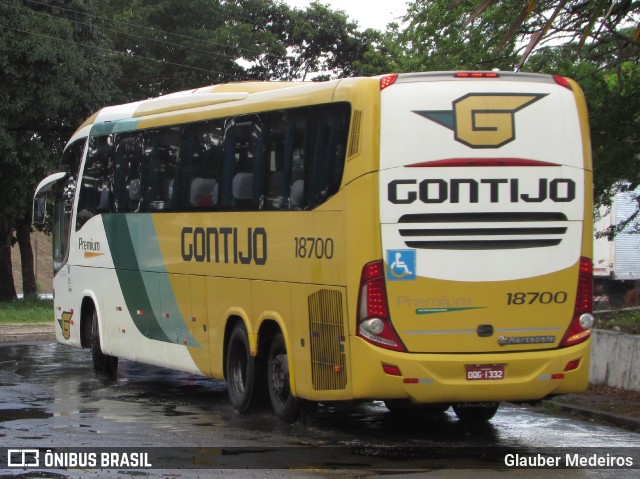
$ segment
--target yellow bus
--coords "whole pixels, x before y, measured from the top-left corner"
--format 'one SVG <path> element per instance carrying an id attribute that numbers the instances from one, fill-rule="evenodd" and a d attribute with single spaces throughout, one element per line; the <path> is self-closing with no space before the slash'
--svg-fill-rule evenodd
<path id="1" fill-rule="evenodd" d="M 592 287 L 592 172 L 585 102 L 577 83 L 559 76 L 492 72 L 442 72 L 405 74 L 310 83 L 247 82 L 216 85 L 102 109 L 80 126 L 64 150 L 60 171 L 41 181 L 34 198 L 34 218 L 43 222 L 48 190 L 55 198 L 53 212 L 55 316 L 57 340 L 64 345 L 92 349 L 94 369 L 100 375 L 115 377 L 118 357 L 226 380 L 232 406 L 240 413 L 267 399 L 280 419 L 293 421 L 303 400 L 314 402 L 381 400 L 391 409 L 452 408 L 462 420 L 489 420 L 501 401 L 536 401 L 551 395 L 583 391 L 588 384 Z"/>

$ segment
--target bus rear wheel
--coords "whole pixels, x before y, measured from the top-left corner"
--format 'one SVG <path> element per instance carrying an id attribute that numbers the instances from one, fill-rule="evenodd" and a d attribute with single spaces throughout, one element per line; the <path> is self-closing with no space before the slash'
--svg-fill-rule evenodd
<path id="1" fill-rule="evenodd" d="M 300 410 L 301 403 L 292 393 L 290 387 L 290 379 L 288 357 L 284 338 L 279 331 L 273 338 L 269 350 L 267 365 L 268 390 L 274 414 L 280 419 L 286 422 L 293 422 L 297 417 Z"/>
<path id="2" fill-rule="evenodd" d="M 229 338 L 226 355 L 226 366 L 225 375 L 228 387 L 228 393 L 230 401 L 235 410 L 240 413 L 246 413 L 251 405 L 253 394 L 255 379 L 255 363 L 254 359 L 250 354 L 248 335 L 245 327 L 243 323 L 238 323 L 233 329 Z"/>
<path id="3" fill-rule="evenodd" d="M 496 413 L 499 406 L 499 402 L 486 402 L 482 403 L 459 403 L 453 405 L 453 409 L 459 419 L 464 422 L 471 423 L 480 423 L 489 421 Z"/>
<path id="4" fill-rule="evenodd" d="M 96 375 L 108 379 L 115 379 L 117 374 L 118 357 L 107 355 L 102 352 L 101 348 L 97 313 L 95 308 L 92 313 L 91 324 L 91 344 L 93 368 Z"/>

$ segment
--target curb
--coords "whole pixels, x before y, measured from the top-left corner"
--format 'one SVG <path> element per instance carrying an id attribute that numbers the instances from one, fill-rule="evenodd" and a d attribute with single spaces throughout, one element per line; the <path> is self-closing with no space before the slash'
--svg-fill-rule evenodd
<path id="1" fill-rule="evenodd" d="M 55 333 L 47 333 L 43 332 L 41 333 L 34 333 L 2 334 L 0 336 L 0 343 L 19 342 L 49 341 L 52 341 L 56 339 Z"/>
<path id="2" fill-rule="evenodd" d="M 564 412 L 575 414 L 584 418 L 601 420 L 618 427 L 637 432 L 640 431 L 640 419 L 629 416 L 623 415 L 582 406 L 568 404 L 561 401 L 552 399 L 547 401 L 550 404 Z"/>
<path id="3" fill-rule="evenodd" d="M 34 324 L 13 324 L 0 326 L 0 343 L 17 342 L 48 341 L 54 341 L 56 337 L 53 324 L 45 323 L 38 323 Z"/>

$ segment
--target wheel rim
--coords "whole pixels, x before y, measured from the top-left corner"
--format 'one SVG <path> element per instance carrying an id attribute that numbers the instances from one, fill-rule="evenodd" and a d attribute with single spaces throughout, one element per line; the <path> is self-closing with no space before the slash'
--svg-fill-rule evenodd
<path id="1" fill-rule="evenodd" d="M 236 343 L 232 349 L 232 353 L 230 358 L 231 372 L 231 383 L 233 388 L 237 393 L 238 395 L 242 395 L 246 389 L 247 379 L 246 371 L 247 365 L 247 359 L 242 345 Z"/>
<path id="2" fill-rule="evenodd" d="M 280 403 L 284 403 L 287 399 L 289 395 L 288 376 L 288 368 L 287 355 L 280 353 L 273 357 L 271 364 L 270 385 L 275 397 Z"/>

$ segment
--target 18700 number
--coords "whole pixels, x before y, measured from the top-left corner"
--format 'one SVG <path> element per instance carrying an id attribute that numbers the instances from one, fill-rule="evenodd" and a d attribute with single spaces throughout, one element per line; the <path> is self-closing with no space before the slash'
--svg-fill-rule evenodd
<path id="1" fill-rule="evenodd" d="M 306 237 L 295 237 L 295 258 L 302 258 L 332 259 L 334 254 L 334 242 L 332 238 Z"/>
<path id="2" fill-rule="evenodd" d="M 507 305 L 544 304 L 564 304 L 567 300 L 567 293 L 563 291 L 556 292 L 512 292 L 507 293 Z"/>

